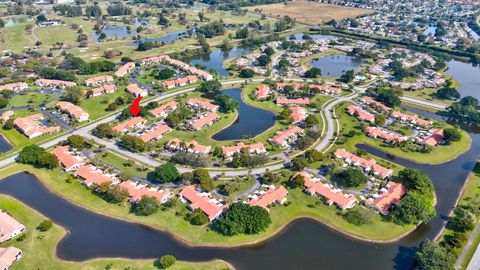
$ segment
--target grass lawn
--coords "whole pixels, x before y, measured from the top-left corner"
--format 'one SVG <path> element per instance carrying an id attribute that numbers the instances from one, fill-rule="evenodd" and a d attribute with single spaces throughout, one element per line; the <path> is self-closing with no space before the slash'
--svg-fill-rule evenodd
<path id="1" fill-rule="evenodd" d="M 377 148 L 385 152 L 405 159 L 424 164 L 437 164 L 446 162 L 455 158 L 469 149 L 471 144 L 471 137 L 464 131 L 462 131 L 463 136 L 459 142 L 455 142 L 450 145 L 437 145 L 431 153 L 412 152 L 402 148 L 388 145 L 379 139 L 374 139 L 369 137 L 364 134 L 361 128 L 361 124 L 355 117 L 348 115 L 345 111 L 347 104 L 343 104 L 337 111 L 337 115 L 340 120 L 342 130 L 356 130 L 358 134 L 351 138 L 348 138 L 347 145 L 354 146 L 355 144 L 364 143 Z M 445 126 L 448 124 L 441 124 Z"/>
<path id="2" fill-rule="evenodd" d="M 441 104 L 448 105 L 452 104 L 455 101 L 446 99 L 441 99 L 437 97 L 436 96 L 437 89 L 423 89 L 425 90 L 409 91 L 403 91 L 404 95 L 408 97 L 411 97 L 432 102 Z"/>
<path id="3" fill-rule="evenodd" d="M 160 269 L 154 265 L 155 260 L 104 259 L 96 259 L 83 262 L 70 262 L 64 261 L 58 258 L 55 251 L 57 243 L 65 236 L 66 232 L 62 227 L 55 225 L 47 232 L 40 232 L 35 229 L 39 223 L 47 218 L 20 202 L 11 197 L 4 195 L 0 195 L 0 199 L 2 203 L 1 207 L 22 223 L 27 227 L 26 238 L 22 241 L 11 240 L 0 245 L 1 247 L 14 246 L 24 251 L 21 259 L 13 264 L 10 270 L 31 269 L 53 269 L 76 270 L 105 269 L 107 265 L 112 264 L 112 269 L 125 269 L 127 266 L 137 270 Z M 197 263 L 189 262 L 177 262 L 174 266 L 168 269 L 224 269 L 230 267 L 222 261 L 218 261 L 202 262 Z"/>
<path id="4" fill-rule="evenodd" d="M 29 33 L 24 30 L 25 26 L 29 24 L 33 24 L 33 22 L 26 22 L 22 23 L 19 23 L 10 27 L 0 28 L 0 51 L 7 50 L 15 52 L 21 52 L 26 47 L 33 47 L 35 42 L 33 36 Z"/>
<path id="5" fill-rule="evenodd" d="M 30 105 L 34 106 L 38 106 L 43 103 L 54 97 L 54 95 L 49 94 L 45 94 L 34 92 L 28 92 L 30 93 L 20 94 L 15 96 L 11 98 L 9 98 L 9 104 L 7 108 L 10 108 L 20 106 Z"/>
<path id="6" fill-rule="evenodd" d="M 76 40 L 78 35 L 77 31 L 72 29 L 71 26 L 73 23 L 78 24 L 90 40 L 93 29 L 94 23 L 85 19 L 85 20 L 80 17 L 76 18 L 72 18 L 62 17 L 58 16 L 58 19 L 64 20 L 65 25 L 60 26 L 42 27 L 44 28 L 39 27 L 34 30 L 36 35 L 41 43 L 42 42 L 41 48 L 46 47 L 51 47 L 58 42 L 74 47 L 78 46 L 78 42 Z"/>
<path id="7" fill-rule="evenodd" d="M 82 99 L 79 106 L 83 108 L 87 112 L 89 113 L 90 119 L 92 121 L 112 112 L 105 111 L 109 103 L 113 102 L 118 97 L 127 96 L 131 95 L 125 92 L 126 86 L 118 86 L 116 91 L 114 93 L 101 95 L 100 96 Z M 121 108 L 121 106 L 127 107 L 131 104 L 125 104 L 127 105 L 122 105 L 117 108 L 117 110 Z"/>
<path id="8" fill-rule="evenodd" d="M 135 163 L 131 166 L 125 165 L 127 161 L 127 157 L 124 157 L 112 151 L 107 151 L 103 154 L 97 154 L 96 157 L 97 159 L 106 163 L 120 170 L 120 171 L 129 173 L 129 175 L 142 177 L 146 177 L 148 173 L 150 170 L 146 171 L 142 169 L 145 167 L 141 164 L 137 163 Z"/>
<path id="9" fill-rule="evenodd" d="M 88 190 L 78 182 L 67 183 L 65 174 L 60 169 L 50 170 L 36 169 L 26 165 L 15 164 L 0 171 L 0 178 L 21 171 L 28 170 L 35 174 L 48 188 L 75 203 L 96 212 L 123 219 L 147 224 L 160 229 L 168 230 L 176 236 L 193 244 L 228 246 L 235 246 L 264 240 L 277 232 L 290 221 L 298 217 L 305 216 L 317 219 L 341 231 L 347 232 L 352 235 L 373 240 L 386 241 L 394 239 L 404 234 L 413 228 L 413 226 L 400 226 L 382 221 L 380 217 L 372 224 L 358 227 L 348 223 L 339 215 L 336 208 L 317 203 L 319 199 L 305 194 L 299 189 L 290 190 L 288 199 L 293 203 L 286 207 L 280 206 L 271 208 L 272 225 L 264 232 L 257 235 L 238 235 L 230 237 L 223 236 L 211 230 L 206 226 L 191 226 L 184 218 L 176 216 L 176 212 L 188 212 L 185 205 L 179 203 L 175 208 L 163 211 L 148 217 L 141 217 L 131 214 L 128 207 L 108 203 Z M 316 207 L 309 207 L 312 203 Z"/>

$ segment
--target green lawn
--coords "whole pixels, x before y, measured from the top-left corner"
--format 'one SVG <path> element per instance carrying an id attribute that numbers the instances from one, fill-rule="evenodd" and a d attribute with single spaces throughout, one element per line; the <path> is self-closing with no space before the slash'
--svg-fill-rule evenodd
<path id="1" fill-rule="evenodd" d="M 72 18 L 62 17 L 58 16 L 58 19 L 64 20 L 65 25 L 60 26 L 42 27 L 44 28 L 39 27 L 35 29 L 35 33 L 38 38 L 42 43 L 41 47 L 52 47 L 55 43 L 59 42 L 73 47 L 78 46 L 78 42 L 76 40 L 78 35 L 77 31 L 72 29 L 71 26 L 73 23 L 78 24 L 90 40 L 93 29 L 94 23 L 85 19 L 85 20 L 80 17 L 76 18 Z"/>
<path id="2" fill-rule="evenodd" d="M 22 223 L 27 227 L 26 238 L 22 241 L 16 241 L 18 236 L 14 239 L 0 245 L 1 247 L 14 246 L 24 251 L 21 259 L 13 264 L 10 270 L 31 269 L 53 269 L 76 270 L 105 269 L 107 265 L 112 264 L 112 270 L 116 269 L 118 270 L 126 268 L 148 270 L 160 269 L 154 264 L 154 260 L 105 259 L 96 259 L 83 262 L 69 262 L 61 260 L 56 256 L 55 249 L 58 242 L 64 237 L 66 233 L 64 229 L 58 225 L 53 226 L 48 232 L 40 232 L 35 229 L 39 223 L 47 218 L 20 202 L 11 197 L 4 195 L 0 195 L 1 204 L 1 208 L 9 213 L 16 219 Z M 195 263 L 191 262 L 177 262 L 171 269 L 229 269 L 228 265 L 222 261 L 218 260 L 215 261 Z"/>
<path id="3" fill-rule="evenodd" d="M 137 163 L 135 163 L 131 166 L 126 165 L 127 159 L 127 158 L 120 155 L 112 151 L 106 151 L 105 153 L 101 153 L 96 155 L 97 159 L 106 163 L 118 169 L 123 172 L 127 172 L 129 175 L 142 177 L 146 177 L 148 173 L 150 170 L 146 171 L 142 169 L 145 167 L 141 164 Z"/>
<path id="4" fill-rule="evenodd" d="M 44 184 L 53 191 L 63 196 L 72 202 L 97 212 L 111 216 L 132 221 L 144 223 L 157 228 L 168 230 L 180 238 L 194 244 L 226 246 L 233 246 L 260 241 L 270 237 L 277 232 L 292 220 L 299 217 L 305 216 L 314 218 L 341 231 L 346 232 L 352 235 L 372 240 L 386 241 L 394 239 L 404 234 L 413 228 L 413 226 L 400 226 L 382 221 L 380 217 L 372 224 L 358 227 L 348 223 L 338 215 L 338 210 L 333 206 L 329 207 L 320 203 L 318 198 L 309 196 L 298 189 L 290 190 L 288 199 L 293 203 L 287 207 L 281 206 L 271 208 L 272 225 L 264 232 L 257 235 L 238 235 L 230 237 L 223 236 L 211 230 L 206 226 L 193 226 L 181 217 L 176 216 L 176 212 L 187 213 L 185 205 L 180 204 L 176 208 L 159 212 L 151 216 L 145 217 L 136 216 L 130 213 L 129 208 L 122 205 L 109 204 L 88 190 L 78 182 L 69 183 L 65 181 L 66 175 L 58 169 L 51 170 L 36 169 L 26 165 L 16 164 L 0 171 L 0 178 L 20 171 L 29 170 L 39 177 Z M 316 207 L 309 207 L 312 203 Z"/>
<path id="5" fill-rule="evenodd" d="M 33 24 L 33 22 L 25 22 L 14 25 L 10 27 L 0 28 L 0 51 L 9 50 L 17 53 L 23 51 L 27 47 L 33 47 L 34 43 L 34 39 L 33 36 L 24 30 L 25 26 L 29 24 Z"/>
<path id="6" fill-rule="evenodd" d="M 29 92 L 31 93 L 21 94 L 17 95 L 11 98 L 9 98 L 9 104 L 7 108 L 11 108 L 13 107 L 29 105 L 34 106 L 38 106 L 43 103 L 54 97 L 54 95 L 48 94 L 44 94 L 37 92 Z"/>

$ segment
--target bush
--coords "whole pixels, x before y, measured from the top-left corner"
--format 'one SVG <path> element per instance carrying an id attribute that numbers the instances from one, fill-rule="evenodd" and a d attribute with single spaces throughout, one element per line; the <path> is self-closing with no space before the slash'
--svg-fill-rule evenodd
<path id="1" fill-rule="evenodd" d="M 257 234 L 263 231 L 270 225 L 271 221 L 268 211 L 261 207 L 257 206 L 251 206 L 247 204 L 239 203 L 234 203 L 226 210 L 222 219 L 218 220 L 214 223 L 213 228 L 218 232 L 224 235 L 230 236 L 238 234 Z"/>
<path id="2" fill-rule="evenodd" d="M 159 202 L 155 197 L 147 196 L 143 196 L 142 198 L 137 204 L 133 205 L 133 211 L 136 215 L 143 216 L 148 216 L 154 214 L 158 211 L 159 207 Z"/>
<path id="3" fill-rule="evenodd" d="M 162 268 L 166 268 L 170 267 L 174 265 L 176 261 L 176 257 L 172 255 L 165 255 L 161 257 L 159 261 L 161 265 Z"/>
<path id="4" fill-rule="evenodd" d="M 38 225 L 36 229 L 42 232 L 46 232 L 47 231 L 53 226 L 53 222 L 50 220 L 45 220 L 43 221 Z"/>
<path id="5" fill-rule="evenodd" d="M 346 221 L 357 226 L 360 226 L 366 224 L 370 224 L 373 222 L 373 218 L 374 218 L 371 211 L 361 208 L 353 210 L 352 210 L 345 213 L 343 216 Z"/>
<path id="6" fill-rule="evenodd" d="M 192 212 L 188 214 L 188 218 L 189 222 L 193 225 L 203 225 L 209 222 L 209 220 L 207 216 L 198 208 Z"/>

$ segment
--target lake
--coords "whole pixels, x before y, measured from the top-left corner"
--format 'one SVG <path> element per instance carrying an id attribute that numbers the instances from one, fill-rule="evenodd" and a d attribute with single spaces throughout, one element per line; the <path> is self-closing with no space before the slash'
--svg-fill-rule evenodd
<path id="1" fill-rule="evenodd" d="M 218 49 L 213 50 L 208 54 L 202 54 L 197 56 L 185 58 L 181 60 L 192 65 L 202 65 L 207 67 L 207 71 L 211 69 L 215 70 L 222 76 L 229 76 L 229 71 L 224 68 L 223 65 L 224 61 L 228 59 L 248 54 L 251 52 L 251 49 L 244 49 L 236 47 L 231 50 L 227 52 L 223 52 Z"/>
<path id="2" fill-rule="evenodd" d="M 221 93 L 226 95 L 239 102 L 238 117 L 233 124 L 225 128 L 212 136 L 212 139 L 221 141 L 226 140 L 238 140 L 242 139 L 246 136 L 253 137 L 263 132 L 271 127 L 275 124 L 275 114 L 270 111 L 262 109 L 246 104 L 241 97 L 243 89 L 237 88 L 223 90 Z"/>
<path id="3" fill-rule="evenodd" d="M 308 60 L 308 64 L 313 67 L 319 68 L 324 76 L 339 77 L 344 73 L 349 70 L 353 70 L 355 71 L 361 68 L 365 61 L 356 57 L 345 55 L 337 54 L 329 55 L 314 59 Z"/>
<path id="4" fill-rule="evenodd" d="M 476 67 L 469 63 L 465 63 L 460 61 L 453 60 L 448 62 L 448 69 L 446 72 L 446 74 L 454 77 L 460 84 L 458 90 L 462 97 L 467 96 L 472 96 L 480 100 L 480 68 Z"/>
<path id="5" fill-rule="evenodd" d="M 13 147 L 4 137 L 4 136 L 0 134 L 0 153 L 3 153 L 8 151 L 12 149 Z"/>

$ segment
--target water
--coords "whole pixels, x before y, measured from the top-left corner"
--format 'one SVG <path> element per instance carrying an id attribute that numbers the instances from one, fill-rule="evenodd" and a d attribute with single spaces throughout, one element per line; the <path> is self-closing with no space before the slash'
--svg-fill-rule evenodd
<path id="1" fill-rule="evenodd" d="M 425 35 L 429 35 L 434 36 L 436 32 L 436 28 L 438 28 L 434 25 L 428 25 L 426 29 L 424 30 L 423 34 Z"/>
<path id="2" fill-rule="evenodd" d="M 189 37 L 186 31 L 177 31 L 175 32 L 168 32 L 166 36 L 161 37 L 157 38 L 144 38 L 140 39 L 142 43 L 143 42 L 156 42 L 163 43 L 161 42 L 170 43 L 176 41 L 182 38 L 187 38 Z M 138 46 L 138 42 L 139 44 L 138 40 L 137 42 L 129 43 L 128 46 Z"/>
<path id="3" fill-rule="evenodd" d="M 3 153 L 8 151 L 12 149 L 14 147 L 2 136 L 4 135 L 0 135 L 0 153 Z"/>
<path id="4" fill-rule="evenodd" d="M 472 96 L 480 100 L 480 68 L 476 67 L 469 63 L 460 62 L 460 61 L 453 60 L 448 63 L 448 69 L 445 73 L 454 77 L 460 84 L 458 90 L 462 97 L 467 96 Z"/>
<path id="5" fill-rule="evenodd" d="M 223 90 L 222 93 L 227 95 L 239 102 L 238 117 L 234 123 L 212 136 L 213 140 L 240 140 L 246 136 L 253 137 L 263 132 L 275 124 L 275 114 L 270 111 L 251 106 L 245 103 L 241 97 L 242 89 L 237 88 Z"/>
<path id="6" fill-rule="evenodd" d="M 323 75 L 335 77 L 340 77 L 344 73 L 349 70 L 353 70 L 355 71 L 361 68 L 365 61 L 356 57 L 345 55 L 337 54 L 333 54 L 318 58 L 309 60 L 308 63 L 310 66 L 315 67 L 320 69 Z"/>
<path id="7" fill-rule="evenodd" d="M 212 51 L 208 54 L 204 54 L 192 57 L 181 59 L 185 62 L 195 66 L 196 64 L 202 65 L 207 67 L 207 71 L 211 69 L 217 70 L 215 71 L 222 76 L 229 76 L 229 71 L 224 68 L 223 65 L 224 61 L 228 59 L 248 54 L 251 52 L 251 49 L 244 49 L 236 47 L 228 52 L 223 52 L 218 49 Z"/>
<path id="8" fill-rule="evenodd" d="M 24 17 L 12 17 L 5 19 L 5 27 L 10 27 L 15 25 L 21 23 L 29 21 L 31 21 L 31 19 Z"/>
<path id="9" fill-rule="evenodd" d="M 95 41 L 100 42 L 99 38 L 102 32 L 106 34 L 106 38 L 113 37 L 121 38 L 126 37 L 132 37 L 137 35 L 136 31 L 137 27 L 143 24 L 149 24 L 136 18 L 135 18 L 130 26 L 130 32 L 127 28 L 127 26 L 123 25 L 119 25 L 105 24 L 101 31 L 98 34 L 95 32 L 92 33 L 92 37 Z M 140 34 L 142 33 L 137 33 Z"/>

